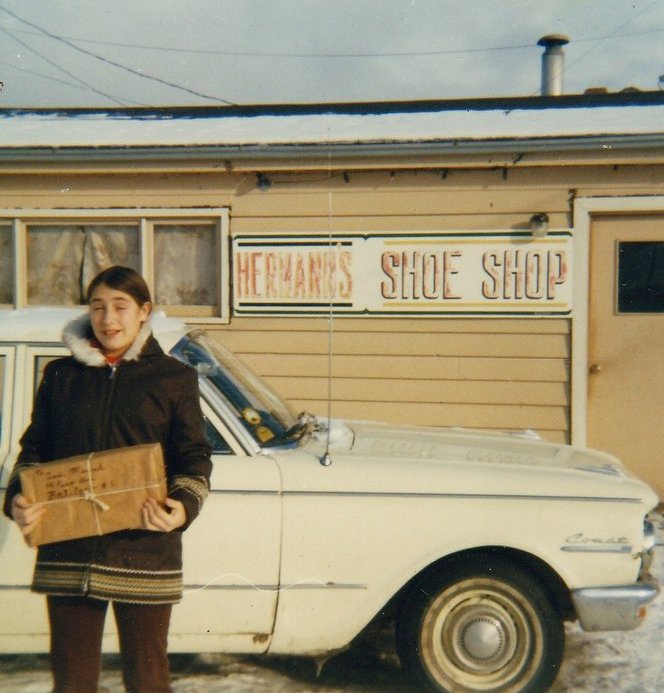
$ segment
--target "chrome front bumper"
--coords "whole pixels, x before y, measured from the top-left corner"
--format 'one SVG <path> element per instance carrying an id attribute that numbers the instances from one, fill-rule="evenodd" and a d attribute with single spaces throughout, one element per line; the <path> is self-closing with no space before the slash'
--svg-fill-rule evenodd
<path id="1" fill-rule="evenodd" d="M 646 615 L 646 605 L 652 601 L 659 593 L 659 586 L 655 578 L 647 577 L 632 585 L 615 587 L 606 587 L 586 588 L 572 591 L 572 598 L 580 625 L 586 631 L 630 630 L 639 626 L 643 621 Z"/>

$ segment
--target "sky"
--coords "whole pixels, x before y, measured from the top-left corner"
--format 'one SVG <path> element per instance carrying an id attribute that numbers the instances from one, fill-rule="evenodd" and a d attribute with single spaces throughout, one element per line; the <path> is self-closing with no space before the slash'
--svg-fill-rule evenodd
<path id="1" fill-rule="evenodd" d="M 545 34 L 566 34 L 571 41 L 565 48 L 564 93 L 577 94 L 592 86 L 618 91 L 631 86 L 650 92 L 664 87 L 664 0 L 0 0 L 0 108 L 58 107 L 177 106 L 320 103 L 454 99 L 485 97 L 534 96 L 540 94 L 542 49 L 536 41 Z"/>

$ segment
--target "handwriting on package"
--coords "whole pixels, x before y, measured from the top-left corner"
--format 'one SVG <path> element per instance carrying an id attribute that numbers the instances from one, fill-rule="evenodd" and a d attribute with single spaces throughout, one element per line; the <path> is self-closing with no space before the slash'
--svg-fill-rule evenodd
<path id="1" fill-rule="evenodd" d="M 43 503 L 47 511 L 43 519 L 31 533 L 28 539 L 31 546 L 137 528 L 142 526 L 141 508 L 148 497 L 163 502 L 166 496 L 166 481 L 162 450 L 160 444 L 147 444 L 97 452 L 33 466 L 21 472 L 22 493 L 30 503 Z"/>

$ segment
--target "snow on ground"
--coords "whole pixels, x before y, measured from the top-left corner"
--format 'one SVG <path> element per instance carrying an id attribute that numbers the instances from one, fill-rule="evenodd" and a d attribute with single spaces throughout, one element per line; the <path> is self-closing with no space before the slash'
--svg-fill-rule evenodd
<path id="1" fill-rule="evenodd" d="M 366 645 L 338 656 L 326 664 L 319 679 L 312 661 L 296 658 L 274 658 L 240 657 L 225 655 L 173 656 L 173 686 L 175 693 L 418 693 L 399 668 L 398 662 L 390 648 Z M 568 625 L 566 657 L 559 676 L 550 693 L 595 693 L 609 690 L 613 693 L 652 693 L 664 690 L 664 595 L 651 604 L 647 621 L 637 630 L 617 633 L 584 633 L 576 624 Z M 51 690 L 47 657 L 41 656 L 0 656 L 0 690 L 4 693 L 47 693 Z M 117 657 L 105 657 L 100 693 L 124 693 Z M 657 547 L 653 572 L 664 584 L 664 518 L 658 517 Z"/>

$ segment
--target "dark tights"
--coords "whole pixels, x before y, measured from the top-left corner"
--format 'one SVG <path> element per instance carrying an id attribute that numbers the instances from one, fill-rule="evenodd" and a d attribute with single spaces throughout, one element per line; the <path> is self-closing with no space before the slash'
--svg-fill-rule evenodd
<path id="1" fill-rule="evenodd" d="M 48 596 L 47 601 L 51 632 L 51 665 L 54 683 L 53 693 L 97 693 L 101 663 L 101 648 L 104 624 L 108 602 L 80 597 L 58 597 Z M 171 605 L 146 605 L 113 602 L 113 608 L 118 630 L 124 683 L 128 693 L 172 693 L 167 654 L 167 641 L 171 610 Z"/>

